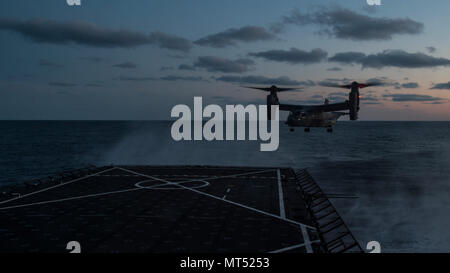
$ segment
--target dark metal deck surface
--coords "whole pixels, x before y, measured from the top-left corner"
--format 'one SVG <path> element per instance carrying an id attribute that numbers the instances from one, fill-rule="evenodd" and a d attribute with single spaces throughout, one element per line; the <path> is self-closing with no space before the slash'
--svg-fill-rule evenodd
<path id="1" fill-rule="evenodd" d="M 111 166 L 91 169 L 83 174 L 62 176 L 45 183 L 38 183 L 11 190 L 0 197 L 0 252 L 68 252 L 65 247 L 70 240 L 80 242 L 82 252 L 150 252 L 154 253 L 183 252 L 219 253 L 236 252 L 312 252 L 320 247 L 319 237 L 299 188 L 294 171 L 289 168 L 263 168 L 184 166 Z"/>

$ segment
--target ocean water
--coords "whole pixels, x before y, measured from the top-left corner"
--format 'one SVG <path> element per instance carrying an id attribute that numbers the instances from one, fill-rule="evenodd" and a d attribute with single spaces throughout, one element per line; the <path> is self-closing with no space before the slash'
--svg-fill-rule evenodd
<path id="1" fill-rule="evenodd" d="M 241 166 L 289 166 L 295 168 L 308 168 L 325 192 L 355 195 L 357 199 L 332 199 L 339 212 L 363 247 L 369 241 L 375 240 L 380 242 L 383 252 L 450 252 L 450 163 L 450 122 L 339 122 L 333 133 L 327 133 L 324 128 L 313 128 L 310 133 L 304 133 L 301 128 L 291 133 L 285 125 L 280 125 L 280 146 L 276 152 L 260 152 L 260 141 L 188 141 L 174 142 L 170 135 L 171 122 L 163 121 L 140 122 L 110 121 L 0 121 L 0 185 L 13 184 L 90 164 L 97 165 L 120 164 L 199 164 Z"/>

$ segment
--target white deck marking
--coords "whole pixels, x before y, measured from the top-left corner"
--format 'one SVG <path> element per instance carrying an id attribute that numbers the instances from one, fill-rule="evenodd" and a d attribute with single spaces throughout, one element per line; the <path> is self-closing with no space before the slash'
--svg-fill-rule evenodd
<path id="1" fill-rule="evenodd" d="M 316 230 L 316 228 L 287 218 L 284 218 L 284 219 L 277 215 L 270 213 L 254 208 L 238 203 L 209 194 L 195 189 L 189 188 L 179 184 L 162 179 L 153 177 L 153 176 L 148 175 L 136 172 L 131 170 L 125 169 L 121 167 L 116 167 L 119 169 L 140 175 L 148 178 L 157 180 L 165 182 L 169 184 L 174 184 L 178 185 L 178 186 L 197 193 L 203 195 L 231 204 L 256 212 L 282 220 L 287 222 L 301 226 L 304 226 L 311 229 Z"/>
<path id="2" fill-rule="evenodd" d="M 116 167 L 115 167 L 102 171 L 89 175 L 85 176 L 63 183 L 46 188 L 33 192 L 27 194 L 21 195 L 17 197 L 7 200 L 0 202 L 0 204 L 3 204 L 19 199 L 32 195 L 39 193 L 44 192 L 48 190 L 66 185 L 80 180 L 95 176 L 102 173 L 116 169 Z"/>
<path id="3" fill-rule="evenodd" d="M 220 177 L 215 176 L 195 175 L 191 174 L 187 175 L 179 174 L 159 174 L 157 175 L 153 175 L 156 177 L 187 177 L 191 178 L 196 177 L 206 179 L 211 179 L 222 178 Z M 97 176 L 110 176 L 125 177 L 129 176 L 131 177 L 140 176 L 138 175 L 113 175 L 103 174 Z M 252 176 L 248 178 L 256 178 L 273 179 L 277 177 L 273 176 Z M 260 172 L 267 172 L 272 170 L 264 170 Z M 236 174 L 239 175 L 243 175 L 241 174 Z M 235 173 L 233 176 L 236 175 Z M 234 177 L 229 177 L 232 178 Z"/>
<path id="4" fill-rule="evenodd" d="M 301 230 L 303 237 L 303 238 L 307 253 L 313 253 L 312 246 L 311 248 L 311 243 L 308 232 L 305 227 L 301 226 Z"/>
<path id="5" fill-rule="evenodd" d="M 150 180 L 146 180 L 138 182 L 135 185 L 136 187 L 146 189 L 165 190 L 176 190 L 180 189 L 183 190 L 184 188 L 178 186 L 179 183 L 189 183 L 187 182 L 182 182 L 184 181 L 176 182 L 171 182 L 171 184 L 169 184 L 165 182 L 163 184 L 159 184 L 150 186 L 142 186 L 141 183 L 151 182 L 152 180 L 148 179 Z M 191 181 L 193 182 L 202 182 L 206 184 L 190 187 L 193 188 L 202 188 L 210 185 L 211 184 L 207 181 L 203 180 L 202 180 Z M 176 187 L 171 188 L 167 188 L 168 185 L 176 185 Z"/>
<path id="6" fill-rule="evenodd" d="M 114 167 L 109 169 L 96 173 L 89 175 L 60 184 L 27 194 L 15 198 L 0 202 L 2 204 L 28 196 L 45 191 L 71 183 L 109 171 L 114 169 L 118 169 L 141 176 L 166 183 L 165 185 L 174 185 L 197 193 L 203 195 L 219 200 L 256 212 L 269 216 L 294 224 L 298 225 L 301 227 L 316 230 L 316 228 L 312 226 L 298 222 L 293 220 L 270 213 L 251 207 L 225 199 L 181 185 L 179 184 L 181 183 L 197 181 L 203 181 L 209 183 L 208 181 L 199 179 L 193 180 L 174 182 L 144 174 L 140 173 L 120 167 Z M 37 202 L 6 207 L 0 208 L 2 210 L 38 205 L 52 203 L 61 202 L 85 198 L 132 191 L 141 190 L 147 188 L 132 188 L 123 190 L 106 192 L 102 193 L 79 196 L 60 199 Z M 242 173 L 244 174 L 239 174 L 213 178 L 214 179 L 238 176 L 248 174 L 250 173 Z M 272 171 L 274 170 L 272 169 L 268 170 L 260 171 L 257 173 Z M 162 185 L 153 185 L 156 187 Z M 149 188 L 153 187 L 151 185 Z M 148 180 L 144 180 L 143 182 Z"/>
<path id="7" fill-rule="evenodd" d="M 1 207 L 0 210 L 4 210 L 16 208 L 26 207 L 30 206 L 46 204 L 53 203 L 68 201 L 86 198 L 112 194 L 119 193 L 129 192 L 132 191 L 143 190 L 143 188 L 132 188 L 123 190 L 93 194 L 85 195 L 81 196 L 71 197 L 60 199 L 44 201 L 37 202 L 18 205 L 11 206 L 7 207 Z"/>
<path id="8" fill-rule="evenodd" d="M 280 169 L 277 169 L 278 188 L 279 197 L 279 201 L 280 217 L 284 219 L 286 218 L 285 210 L 284 201 L 283 191 L 281 182 Z"/>
<path id="9" fill-rule="evenodd" d="M 268 169 L 266 170 L 250 172 L 245 173 L 237 174 L 222 176 L 207 178 L 209 181 L 210 180 L 226 178 L 230 178 L 240 176 L 252 174 L 256 174 L 261 173 L 273 171 L 275 169 Z M 188 182 L 199 181 L 197 180 L 202 179 L 207 179 L 205 178 L 201 178 L 197 179 L 195 179 L 183 181 L 180 182 Z M 124 170 L 126 170 L 125 168 Z"/>
<path id="10" fill-rule="evenodd" d="M 301 243 L 303 244 L 292 245 L 294 246 L 287 247 L 280 249 L 269 252 L 270 253 L 280 253 L 291 250 L 296 249 L 302 247 L 306 246 L 305 245 L 305 243 Z M 315 240 L 317 241 L 313 241 L 312 243 L 320 243 L 320 240 Z"/>
<path id="11" fill-rule="evenodd" d="M 222 199 L 225 199 L 227 195 L 231 190 L 232 189 L 228 188 L 225 195 L 224 195 Z"/>

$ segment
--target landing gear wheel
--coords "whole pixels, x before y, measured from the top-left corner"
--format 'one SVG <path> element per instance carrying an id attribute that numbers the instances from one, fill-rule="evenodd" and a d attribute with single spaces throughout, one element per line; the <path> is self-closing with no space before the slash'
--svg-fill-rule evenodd
<path id="1" fill-rule="evenodd" d="M 294 132 L 294 128 L 290 128 L 290 132 Z"/>
<path id="2" fill-rule="evenodd" d="M 332 127 L 328 127 L 327 130 L 327 132 L 331 133 L 332 131 L 333 133 L 333 128 Z"/>
<path id="3" fill-rule="evenodd" d="M 310 128 L 306 128 L 305 127 L 304 132 L 310 132 Z"/>

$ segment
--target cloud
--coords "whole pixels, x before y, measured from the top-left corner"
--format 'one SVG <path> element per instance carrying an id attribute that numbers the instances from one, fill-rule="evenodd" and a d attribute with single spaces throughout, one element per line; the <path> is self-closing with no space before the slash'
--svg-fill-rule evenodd
<path id="1" fill-rule="evenodd" d="M 154 32 L 149 35 L 137 32 L 126 30 L 113 30 L 85 22 L 60 22 L 41 18 L 25 21 L 14 19 L 0 19 L 0 29 L 12 31 L 19 33 L 35 42 L 40 43 L 65 44 L 72 43 L 89 46 L 112 48 L 129 48 L 149 44 L 155 44 L 162 48 L 182 51 L 187 52 L 192 47 L 191 42 L 183 38 L 159 32 Z"/>
<path id="2" fill-rule="evenodd" d="M 336 85 L 347 85 L 352 83 L 356 79 L 344 78 L 329 78 L 318 82 L 318 85 L 321 86 L 329 87 L 333 87 Z M 367 79 L 363 82 L 362 81 L 359 83 L 364 83 L 376 85 L 375 87 L 380 86 L 392 86 L 396 85 L 390 82 L 392 81 L 386 77 L 376 77 Z M 373 91 L 364 91 L 367 92 L 375 92 Z"/>
<path id="3" fill-rule="evenodd" d="M 271 23 L 269 26 L 270 31 L 276 34 L 278 34 L 284 32 L 285 28 L 285 25 L 283 23 L 279 22 L 274 22 L 276 23 Z"/>
<path id="4" fill-rule="evenodd" d="M 446 90 L 450 90 L 450 81 L 446 83 L 439 83 L 434 85 L 431 89 Z"/>
<path id="5" fill-rule="evenodd" d="M 133 81 L 138 82 L 151 81 L 158 80 L 157 78 L 153 77 L 137 77 L 123 76 L 119 76 L 117 79 L 121 81 Z"/>
<path id="6" fill-rule="evenodd" d="M 346 64 L 356 63 L 361 62 L 362 59 L 366 57 L 367 56 L 363 53 L 359 52 L 344 52 L 342 53 L 338 53 L 328 59 L 328 61 L 341 63 Z"/>
<path id="7" fill-rule="evenodd" d="M 73 83 L 59 82 L 50 82 L 49 84 L 50 86 L 59 87 L 74 87 L 78 85 Z"/>
<path id="8" fill-rule="evenodd" d="M 272 50 L 254 53 L 250 53 L 247 55 L 255 57 L 260 57 L 268 60 L 280 62 L 286 62 L 292 64 L 298 64 L 300 63 L 305 64 L 309 64 L 321 62 L 323 60 L 327 57 L 327 52 L 319 48 L 313 49 L 310 52 L 298 49 L 293 47 L 289 50 Z"/>
<path id="9" fill-rule="evenodd" d="M 336 67 L 330 67 L 332 68 L 328 68 L 327 71 L 331 71 L 334 72 L 338 71 L 342 71 L 342 68 Z"/>
<path id="10" fill-rule="evenodd" d="M 324 86 L 327 87 L 337 85 L 342 85 L 351 83 L 354 80 L 346 78 L 341 79 L 333 78 L 329 78 L 318 82 L 317 84 L 320 86 Z"/>
<path id="11" fill-rule="evenodd" d="M 272 33 L 268 32 L 265 28 L 256 26 L 246 26 L 239 28 L 231 28 L 221 32 L 215 34 L 209 35 L 194 42 L 195 44 L 203 46 L 208 46 L 217 48 L 221 48 L 234 45 L 236 41 L 246 42 L 250 42 L 270 40 L 274 39 L 275 37 Z"/>
<path id="12" fill-rule="evenodd" d="M 376 97 L 374 97 L 369 95 L 367 96 L 361 96 L 361 101 L 370 102 L 376 102 L 380 100 Z"/>
<path id="13" fill-rule="evenodd" d="M 192 43 L 188 40 L 184 38 L 168 34 L 161 32 L 154 32 L 150 34 L 150 43 L 152 44 L 156 44 L 161 48 L 176 50 L 184 52 L 188 52 L 192 47 Z"/>
<path id="14" fill-rule="evenodd" d="M 194 67 L 204 68 L 208 71 L 212 72 L 235 73 L 240 73 L 248 71 L 250 66 L 254 64 L 253 60 L 247 59 L 243 59 L 231 60 L 219 57 L 211 56 L 203 56 L 198 58 L 198 60 L 194 63 Z"/>
<path id="15" fill-rule="evenodd" d="M 365 12 L 369 14 L 373 14 L 377 12 L 379 7 L 375 5 L 364 5 L 362 9 Z"/>
<path id="16" fill-rule="evenodd" d="M 45 66 L 49 67 L 60 68 L 65 67 L 62 65 L 48 60 L 42 59 L 40 59 L 38 63 L 41 66 Z"/>
<path id="17" fill-rule="evenodd" d="M 362 66 L 364 67 L 381 68 L 391 66 L 391 67 L 410 68 L 421 68 L 441 66 L 446 66 L 450 65 L 450 60 L 445 58 L 437 58 L 421 53 L 409 53 L 402 50 L 386 50 L 381 53 L 369 55 L 364 58 L 362 62 Z"/>
<path id="18" fill-rule="evenodd" d="M 420 85 L 416 82 L 408 82 L 410 83 L 405 83 L 401 84 L 401 87 L 404 88 L 410 88 L 410 89 L 414 88 L 418 88 L 419 86 Z"/>
<path id="19" fill-rule="evenodd" d="M 169 81 L 208 81 L 202 77 L 198 76 L 181 76 L 173 75 L 170 75 L 166 76 L 160 77 L 160 80 Z"/>
<path id="20" fill-rule="evenodd" d="M 440 98 L 427 95 L 411 94 L 386 94 L 382 96 L 388 98 L 392 98 L 392 101 L 397 102 L 415 102 L 434 101 L 438 101 L 443 100 Z"/>
<path id="21" fill-rule="evenodd" d="M 93 24 L 82 22 L 67 22 L 67 23 L 44 19 L 33 19 L 28 21 L 24 21 L 12 19 L 0 19 L 0 29 L 10 30 L 20 33 L 36 42 L 45 43 L 51 43 L 62 44 L 71 42 L 79 44 L 102 47 L 132 47 L 149 43 L 149 36 L 140 33 L 123 30 L 111 30 L 97 26 Z"/>
<path id="22" fill-rule="evenodd" d="M 348 93 L 344 92 L 331 92 L 333 93 L 329 93 L 328 96 L 336 96 L 347 97 L 348 95 Z"/>
<path id="23" fill-rule="evenodd" d="M 274 78 L 267 77 L 263 76 L 257 76 L 252 75 L 248 76 L 222 76 L 215 79 L 218 81 L 237 83 L 257 84 L 266 85 L 289 85 L 310 86 L 314 86 L 315 84 L 314 82 L 309 80 L 307 81 L 299 81 L 291 79 L 286 76 L 282 76 Z"/>
<path id="24" fill-rule="evenodd" d="M 339 101 L 343 101 L 347 99 L 348 97 L 348 93 L 342 92 L 333 92 L 331 93 L 330 93 L 326 96 L 329 100 L 334 102 Z"/>
<path id="25" fill-rule="evenodd" d="M 450 65 L 450 59 L 442 58 L 438 58 L 422 53 L 409 53 L 402 50 L 384 50 L 383 52 L 375 54 L 365 55 L 364 53 L 350 52 L 338 53 L 329 59 L 329 61 L 337 62 L 345 64 L 361 64 L 363 68 L 375 68 L 380 69 L 386 67 L 411 68 L 427 68 Z"/>
<path id="26" fill-rule="evenodd" d="M 379 87 L 394 86 L 397 84 L 391 82 L 393 81 L 386 77 L 373 77 L 375 78 L 370 78 L 366 80 L 366 83 L 375 85 Z"/>
<path id="27" fill-rule="evenodd" d="M 132 69 L 137 68 L 137 65 L 135 63 L 129 62 L 124 62 L 122 63 L 121 63 L 113 65 L 113 67 L 116 67 L 126 69 Z"/>
<path id="28" fill-rule="evenodd" d="M 426 46 L 426 50 L 431 54 L 436 52 L 438 50 L 436 48 L 432 46 L 428 46 L 427 48 Z"/>
<path id="29" fill-rule="evenodd" d="M 178 67 L 179 70 L 188 70 L 192 71 L 195 70 L 195 67 L 192 66 L 187 64 L 180 64 Z"/>
<path id="30" fill-rule="evenodd" d="M 148 81 L 207 81 L 207 80 L 201 77 L 188 76 L 168 75 L 167 76 L 157 77 L 137 77 L 121 76 L 117 78 L 118 80 L 123 81 L 145 82 Z"/>
<path id="31" fill-rule="evenodd" d="M 310 13 L 302 14 L 297 10 L 293 10 L 289 16 L 284 16 L 282 21 L 286 24 L 305 25 L 311 24 L 321 26 L 320 33 L 329 35 L 339 39 L 358 40 L 390 40 L 394 35 L 409 34 L 418 34 L 423 32 L 424 24 L 407 18 L 398 18 L 394 19 L 383 17 L 373 17 L 358 13 L 354 11 L 338 7 L 330 8 L 322 7 L 316 11 Z"/>

